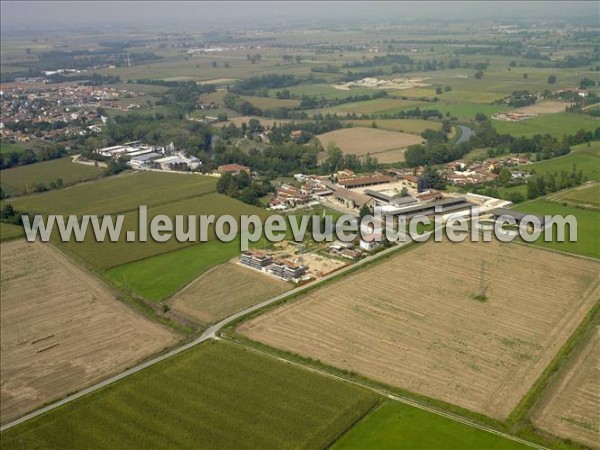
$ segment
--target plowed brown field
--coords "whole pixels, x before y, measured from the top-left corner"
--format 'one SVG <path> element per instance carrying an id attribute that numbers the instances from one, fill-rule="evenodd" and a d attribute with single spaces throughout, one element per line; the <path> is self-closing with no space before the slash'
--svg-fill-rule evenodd
<path id="1" fill-rule="evenodd" d="M 600 328 L 596 328 L 592 337 L 586 344 L 573 362 L 570 368 L 558 382 L 556 386 L 552 387 L 534 414 L 533 421 L 535 425 L 554 434 L 580 442 L 591 447 L 600 448 Z"/>
<path id="2" fill-rule="evenodd" d="M 517 244 L 444 242 L 425 244 L 307 294 L 304 298 L 287 304 L 242 324 L 238 330 L 250 338 L 348 370 L 353 370 L 375 380 L 449 402 L 497 418 L 506 418 L 575 329 L 600 295 L 599 262 L 562 255 Z M 486 261 L 485 278 L 487 301 L 474 300 L 479 288 L 481 261 Z"/>
<path id="3" fill-rule="evenodd" d="M 3 423 L 16 418 L 45 403 L 61 397 L 123 369 L 148 356 L 176 342 L 176 335 L 167 329 L 140 316 L 115 299 L 109 290 L 98 280 L 72 263 L 48 244 L 15 241 L 1 245 L 0 305 L 1 309 L 0 351 L 1 367 L 1 419 Z"/>

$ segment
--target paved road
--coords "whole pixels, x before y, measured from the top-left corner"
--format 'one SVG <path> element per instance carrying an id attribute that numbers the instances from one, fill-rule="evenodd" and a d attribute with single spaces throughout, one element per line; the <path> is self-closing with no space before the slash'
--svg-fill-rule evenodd
<path id="1" fill-rule="evenodd" d="M 320 284 L 348 271 L 389 254 L 408 244 L 404 242 L 392 247 L 324 277 L 318 281 L 291 290 L 232 315 L 209 327 L 202 335 L 193 341 L 112 377 L 80 391 L 70 396 L 32 412 L 0 427 L 0 431 L 4 431 L 33 418 L 62 406 L 91 393 L 98 390 L 183 352 L 211 339 L 218 339 L 217 333 L 231 323 L 242 317 L 278 302 L 289 296 L 296 294 Z M 463 417 L 431 408 L 418 403 L 409 398 L 403 397 L 354 381 L 343 378 L 325 371 L 283 358 L 264 351 L 252 348 L 253 350 L 261 352 L 285 362 L 300 366 L 309 371 L 316 372 L 354 384 L 361 386 L 393 400 L 445 417 L 449 419 L 511 440 L 541 450 L 546 450 L 546 448 L 471 421 Z"/>
<path id="2" fill-rule="evenodd" d="M 199 337 L 192 341 L 166 353 L 91 386 L 63 399 L 34 411 L 20 418 L 6 424 L 0 426 L 0 432 L 4 431 L 26 421 L 64 405 L 93 392 L 103 388 L 140 371 L 163 361 L 215 337 L 218 332 L 223 328 L 234 321 L 246 315 L 273 304 L 280 301 L 288 296 L 296 294 L 355 268 L 363 265 L 374 260 L 399 249 L 405 243 L 400 246 L 393 246 L 373 256 L 368 257 L 358 262 L 333 273 L 322 278 L 316 282 L 296 288 L 232 315 L 211 326 Z"/>

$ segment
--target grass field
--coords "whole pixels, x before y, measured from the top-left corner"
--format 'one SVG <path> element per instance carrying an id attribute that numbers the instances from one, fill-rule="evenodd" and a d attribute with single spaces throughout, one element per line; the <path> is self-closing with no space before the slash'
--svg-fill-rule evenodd
<path id="1" fill-rule="evenodd" d="M 581 129 L 588 131 L 593 131 L 600 126 L 600 118 L 596 118 L 589 116 L 579 114 L 563 112 L 561 113 L 542 115 L 517 122 L 512 122 L 497 120 L 492 120 L 493 127 L 500 133 L 505 134 L 510 134 L 516 137 L 521 136 L 531 137 L 537 134 L 549 134 L 558 138 L 569 134 L 573 135 Z"/>
<path id="2" fill-rule="evenodd" d="M 262 110 L 272 109 L 279 108 L 284 108 L 295 107 L 300 104 L 300 100 L 292 99 L 280 99 L 269 97 L 245 96 L 241 96 L 241 98 L 249 102 L 256 107 Z"/>
<path id="3" fill-rule="evenodd" d="M 552 173 L 558 173 L 564 170 L 570 174 L 575 166 L 577 171 L 582 170 L 585 177 L 590 180 L 600 182 L 600 142 L 594 140 L 590 145 L 584 144 L 572 147 L 572 152 L 568 155 L 528 165 L 522 166 L 523 170 L 531 172 L 534 171 L 541 174 Z"/>
<path id="4" fill-rule="evenodd" d="M 175 343 L 177 339 L 171 331 L 139 315 L 115 299 L 114 294 L 90 274 L 75 265 L 48 244 L 30 243 L 21 240 L 1 244 L 1 268 L 0 293 L 2 350 L 1 354 L 1 419 L 3 423 L 19 416 L 49 401 L 57 399 L 121 370 L 156 352 Z"/>
<path id="5" fill-rule="evenodd" d="M 600 207 L 600 184 L 594 184 L 590 185 L 586 184 L 579 187 L 548 197 L 553 201 L 570 203 L 586 207 Z"/>
<path id="6" fill-rule="evenodd" d="M 411 145 L 420 143 L 424 140 L 419 136 L 411 134 L 370 128 L 358 127 L 353 128 L 346 128 L 319 135 L 318 139 L 325 148 L 331 143 L 335 144 L 345 153 L 354 154 L 360 157 L 370 154 L 382 162 L 404 161 L 404 150 Z"/>
<path id="7" fill-rule="evenodd" d="M 308 114 L 339 114 L 337 115 L 355 114 L 360 115 L 365 114 L 369 115 L 372 114 L 409 109 L 423 104 L 423 102 L 412 100 L 408 100 L 389 98 L 379 98 L 360 102 L 346 103 L 334 107 L 307 111 Z M 352 95 L 350 91 L 340 91 L 343 92 L 348 92 L 348 95 Z"/>
<path id="8" fill-rule="evenodd" d="M 303 84 L 286 88 L 291 94 L 300 96 L 305 95 L 312 97 L 313 96 L 320 98 L 332 99 L 339 98 L 343 98 L 356 95 L 372 95 L 375 91 L 370 88 L 360 88 L 356 87 L 346 91 L 334 88 L 332 84 L 313 83 L 315 84 Z M 268 94 L 275 97 L 276 92 L 283 90 L 281 89 L 271 89 Z"/>
<path id="9" fill-rule="evenodd" d="M 109 269 L 106 274 L 116 285 L 132 291 L 151 301 L 160 301 L 172 295 L 185 285 L 210 268 L 223 263 L 240 254 L 240 244 L 238 239 L 229 243 L 224 243 L 217 241 L 211 241 L 197 245 L 193 245 L 176 251 L 169 252 Z"/>
<path id="10" fill-rule="evenodd" d="M 393 402 L 385 402 L 372 413 L 363 419 L 347 432 L 332 446 L 332 450 L 391 449 L 405 450 L 422 449 L 454 450 L 475 449 L 497 450 L 520 449 L 525 449 L 529 447 L 484 431 L 476 429 L 404 404 Z"/>
<path id="11" fill-rule="evenodd" d="M 19 153 L 24 152 L 27 147 L 25 146 L 28 144 L 18 143 L 12 143 L 1 141 L 0 142 L 0 153 L 4 154 L 7 153 L 15 152 Z"/>
<path id="12" fill-rule="evenodd" d="M 472 103 L 466 102 L 462 103 L 443 103 L 441 102 L 436 104 L 432 104 L 432 106 L 422 107 L 424 109 L 437 110 L 444 114 L 448 114 L 452 117 L 456 117 L 464 120 L 473 119 L 476 114 L 481 112 L 482 113 L 489 117 L 497 112 L 507 109 L 499 105 L 495 105 L 476 103 Z"/>
<path id="13" fill-rule="evenodd" d="M 76 214 L 113 214 L 135 210 L 140 205 L 154 206 L 200 195 L 215 191 L 216 179 L 212 177 L 193 175 L 174 174 L 151 172 L 137 172 L 111 177 L 65 189 L 35 194 L 10 201 L 17 210 L 33 213 Z"/>
<path id="14" fill-rule="evenodd" d="M 568 438 L 594 448 L 600 441 L 600 366 L 598 356 L 600 349 L 600 328 L 596 327 L 590 339 L 581 350 L 566 372 L 550 389 L 544 398 L 536 408 L 533 417 L 534 424 L 542 429 L 563 437 Z"/>
<path id="15" fill-rule="evenodd" d="M 419 135 L 427 129 L 441 130 L 442 126 L 441 122 L 416 119 L 379 119 L 371 120 L 365 119 L 367 120 L 351 120 L 347 122 L 357 126 L 370 128 L 374 122 L 378 129 L 414 134 Z"/>
<path id="16" fill-rule="evenodd" d="M 139 234 L 138 227 L 139 219 L 137 211 L 132 211 L 125 214 L 122 231 L 117 242 L 104 241 L 98 243 L 94 238 L 91 226 L 83 242 L 70 241 L 65 243 L 59 242 L 59 233 L 53 233 L 53 242 L 81 258 L 94 267 L 103 270 L 151 257 L 160 254 L 184 248 L 194 244 L 189 242 L 179 242 L 174 233 L 171 239 L 164 242 L 156 242 L 148 234 L 148 239 L 145 243 L 137 239 L 132 242 L 127 242 L 127 231 L 134 231 Z M 188 215 L 197 217 L 192 222 L 196 223 L 196 233 L 193 239 L 198 239 L 200 228 L 198 216 L 207 215 L 214 215 L 216 219 L 224 215 L 231 215 L 238 220 L 241 215 L 257 215 L 264 218 L 269 214 L 264 209 L 248 205 L 222 194 L 211 193 L 204 195 L 160 205 L 147 209 L 148 223 L 157 215 L 165 215 L 171 218 L 175 225 L 175 215 L 184 215 L 185 231 L 188 225 Z M 207 239 L 212 240 L 216 239 L 213 224 L 208 228 Z"/>
<path id="17" fill-rule="evenodd" d="M 556 242 L 556 229 L 553 233 L 553 241 L 545 242 L 542 235 L 534 244 L 538 246 L 548 248 L 595 258 L 600 258 L 600 211 L 583 209 L 575 206 L 565 206 L 559 203 L 542 199 L 538 199 L 519 204 L 515 209 L 527 213 L 534 214 L 539 216 L 550 215 L 559 215 L 563 216 L 572 215 L 577 219 L 577 242 Z"/>
<path id="18" fill-rule="evenodd" d="M 0 242 L 11 240 L 19 237 L 25 235 L 21 226 L 0 222 Z"/>
<path id="19" fill-rule="evenodd" d="M 345 370 L 355 371 L 369 378 L 409 391 L 435 398 L 499 419 L 507 418 L 544 369 L 596 302 L 600 293 L 597 262 L 548 252 L 524 245 L 468 242 L 455 244 L 447 242 L 421 245 L 328 285 L 241 324 L 237 329 L 241 334 L 268 345 L 315 359 Z M 486 261 L 486 301 L 477 301 L 481 261 Z M 431 273 L 435 283 L 423 279 L 423 273 Z"/>
<path id="20" fill-rule="evenodd" d="M 153 449 L 176 448 L 325 448 L 375 404 L 377 396 L 363 389 L 319 375 L 246 349 L 222 342 L 209 342 L 189 351 L 49 413 L 31 420 L 2 434 L 2 449 L 20 449 L 24 440 L 30 448 L 102 448 L 121 449 L 138 448 Z"/>
<path id="21" fill-rule="evenodd" d="M 100 176 L 104 169 L 92 166 L 72 163 L 69 157 L 2 170 L 1 183 L 2 187 L 8 195 L 20 194 L 32 191 L 36 183 L 42 183 L 47 186 L 52 182 L 56 182 L 60 177 L 66 185 L 96 178 Z"/>
<path id="22" fill-rule="evenodd" d="M 529 114 L 551 114 L 555 113 L 564 112 L 566 107 L 572 104 L 568 102 L 547 100 L 543 100 L 527 106 L 518 108 L 514 111 Z"/>
<path id="23" fill-rule="evenodd" d="M 229 315 L 282 293 L 292 288 L 292 284 L 272 278 L 265 274 L 242 266 L 234 262 L 228 262 L 209 271 L 194 281 L 175 296 L 170 303 L 174 309 L 194 318 L 206 324 L 213 323 Z"/>

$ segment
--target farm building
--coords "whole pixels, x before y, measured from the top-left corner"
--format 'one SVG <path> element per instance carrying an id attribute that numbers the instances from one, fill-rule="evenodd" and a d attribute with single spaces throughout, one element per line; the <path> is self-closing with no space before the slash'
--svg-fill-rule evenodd
<path id="1" fill-rule="evenodd" d="M 341 188 L 336 190 L 333 194 L 334 199 L 342 204 L 346 207 L 352 209 L 356 208 L 358 209 L 365 205 L 372 205 L 374 201 L 371 197 L 348 189 Z"/>
<path id="2" fill-rule="evenodd" d="M 545 217 L 541 216 L 536 216 L 532 214 L 528 214 L 513 210 L 504 208 L 495 208 L 490 211 L 492 219 L 496 220 L 501 217 L 511 217 L 515 220 L 516 224 L 520 227 L 525 226 L 529 231 L 533 231 L 534 227 L 529 220 L 534 217 L 538 219 L 540 223 L 540 228 L 535 231 L 543 231 L 547 227 L 553 224 L 550 222 L 546 222 Z"/>
<path id="3" fill-rule="evenodd" d="M 377 232 L 363 236 L 360 240 L 360 248 L 366 251 L 370 251 L 374 250 L 382 245 L 382 234 Z"/>
<path id="4" fill-rule="evenodd" d="M 372 176 L 368 176 L 356 178 L 347 179 L 339 180 L 337 184 L 345 188 L 351 189 L 352 188 L 366 187 L 381 184 L 389 183 L 395 180 L 391 178 L 383 175 L 374 175 Z"/>
<path id="5" fill-rule="evenodd" d="M 237 164 L 226 164 L 218 167 L 217 172 L 222 175 L 228 173 L 234 175 L 238 174 L 243 171 L 250 173 L 250 169 L 249 167 Z"/>
<path id="6" fill-rule="evenodd" d="M 399 208 L 391 205 L 380 207 L 381 214 L 388 217 L 393 217 L 395 221 L 400 217 L 404 217 L 407 221 L 416 216 L 432 216 L 436 213 L 445 216 L 449 214 L 464 213 L 464 215 L 470 215 L 472 207 L 477 206 L 467 201 L 464 197 L 459 197 L 455 198 L 449 198 L 441 200 L 428 202 L 406 207 Z"/>

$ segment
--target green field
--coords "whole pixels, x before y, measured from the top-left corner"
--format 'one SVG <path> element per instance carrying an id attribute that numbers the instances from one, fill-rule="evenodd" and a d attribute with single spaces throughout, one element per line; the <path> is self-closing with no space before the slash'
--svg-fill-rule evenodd
<path id="1" fill-rule="evenodd" d="M 558 138 L 569 134 L 573 135 L 581 129 L 588 131 L 593 131 L 600 126 L 600 118 L 596 118 L 579 114 L 563 112 L 564 113 L 547 114 L 523 120 L 519 122 L 511 122 L 496 120 L 492 120 L 493 127 L 500 133 L 505 134 L 510 134 L 516 137 L 521 136 L 531 137 L 537 134 L 549 134 Z"/>
<path id="2" fill-rule="evenodd" d="M 300 100 L 294 99 L 281 99 L 269 97 L 245 96 L 241 96 L 241 98 L 249 102 L 253 105 L 263 110 L 269 109 L 282 108 L 296 107 L 300 104 Z"/>
<path id="3" fill-rule="evenodd" d="M 37 213 L 74 214 L 111 214 L 135 210 L 140 205 L 154 206 L 200 195 L 215 191 L 216 179 L 208 176 L 174 174 L 151 172 L 137 172 L 111 177 L 61 190 L 42 193 L 16 199 L 11 202 L 17 210 Z"/>
<path id="4" fill-rule="evenodd" d="M 565 206 L 561 204 L 543 199 L 538 199 L 520 204 L 515 208 L 519 211 L 540 216 L 549 215 L 559 215 L 563 216 L 572 215 L 577 219 L 577 242 L 556 242 L 556 228 L 553 233 L 554 240 L 550 242 L 544 242 L 543 235 L 534 244 L 542 247 L 595 258 L 600 258 L 600 212 L 572 206 Z"/>
<path id="5" fill-rule="evenodd" d="M 9 195 L 25 193 L 32 191 L 36 183 L 41 183 L 47 186 L 52 182 L 56 182 L 60 177 L 65 185 L 72 184 L 96 178 L 100 176 L 104 169 L 96 167 L 79 164 L 74 164 L 68 157 L 1 170 L 1 185 L 5 192 Z"/>
<path id="6" fill-rule="evenodd" d="M 572 147 L 572 152 L 565 156 L 559 157 L 533 164 L 522 166 L 523 170 L 530 172 L 534 171 L 539 174 L 554 173 L 558 173 L 564 170 L 571 173 L 574 167 L 577 171 L 582 170 L 584 175 L 587 179 L 600 182 L 600 142 L 595 141 L 588 144 L 584 144 Z"/>
<path id="7" fill-rule="evenodd" d="M 224 263 L 240 254 L 240 243 L 237 239 L 228 243 L 213 241 L 187 247 L 183 249 L 166 253 L 109 269 L 106 274 L 117 286 L 130 290 L 150 301 L 160 301 L 172 295 L 188 283 L 207 270 L 217 265 Z"/>
<path id="8" fill-rule="evenodd" d="M 243 448 L 325 448 L 375 404 L 378 397 L 369 391 L 278 361 L 270 357 L 223 342 L 209 342 L 129 377 L 110 386 L 4 432 L 2 438 L 2 449 L 22 449 L 25 441 L 28 449 L 93 448 L 127 449 L 208 448 L 234 449 Z"/>
<path id="9" fill-rule="evenodd" d="M 24 235 L 23 230 L 21 226 L 0 222 L 0 242 L 15 239 Z"/>
<path id="10" fill-rule="evenodd" d="M 387 402 L 363 419 L 347 432 L 331 447 L 336 450 L 355 449 L 404 449 L 408 450 L 417 449 L 445 450 L 484 449 L 488 450 L 501 449 L 525 449 L 529 447 L 495 435 L 410 406 L 394 402 Z"/>
<path id="11" fill-rule="evenodd" d="M 20 153 L 25 151 L 27 147 L 27 144 L 19 143 L 12 143 L 1 141 L 0 142 L 0 153 L 3 154 L 14 152 Z"/>
<path id="12" fill-rule="evenodd" d="M 138 227 L 139 219 L 137 210 L 125 214 L 122 231 L 117 242 L 111 242 L 107 239 L 103 242 L 96 242 L 90 226 L 83 242 L 72 241 L 64 243 L 60 242 L 58 232 L 53 233 L 53 242 L 100 270 L 104 270 L 182 248 L 193 245 L 189 242 L 179 242 L 174 234 L 165 242 L 155 242 L 149 234 L 146 242 L 142 242 L 137 239 L 132 242 L 126 242 L 126 231 L 134 231 L 138 234 Z M 204 195 L 164 204 L 149 208 L 147 212 L 148 223 L 157 215 L 167 215 L 175 223 L 174 216 L 179 215 L 184 215 L 184 232 L 188 227 L 187 215 L 213 215 L 217 218 L 223 215 L 231 215 L 239 219 L 240 215 L 250 215 L 255 214 L 263 218 L 269 215 L 265 209 L 248 205 L 222 194 L 211 193 Z M 211 240 L 215 239 L 214 224 L 208 228 L 207 238 Z M 196 217 L 196 240 L 199 232 L 198 217 Z"/>
<path id="13" fill-rule="evenodd" d="M 444 114 L 448 114 L 452 117 L 456 117 L 464 120 L 473 119 L 477 113 L 483 113 L 488 117 L 498 112 L 506 109 L 507 108 L 500 105 L 495 105 L 476 103 L 465 102 L 463 103 L 439 103 L 424 107 L 421 109 L 436 110 Z"/>
<path id="14" fill-rule="evenodd" d="M 301 96 L 306 95 L 310 97 L 314 97 L 330 99 L 341 98 L 358 95 L 371 95 L 377 91 L 371 88 L 360 88 L 356 87 L 351 89 L 348 91 L 334 88 L 332 84 L 326 84 L 317 83 L 313 84 L 301 84 L 296 86 L 292 86 L 284 89 L 289 90 L 292 95 Z M 269 96 L 275 96 L 277 92 L 283 89 L 269 89 Z"/>
<path id="15" fill-rule="evenodd" d="M 423 102 L 412 100 L 407 100 L 391 98 L 379 98 L 360 102 L 346 103 L 333 107 L 307 111 L 308 115 L 315 114 L 336 114 L 340 115 L 353 114 L 361 115 L 364 114 L 368 115 L 389 112 L 394 112 L 413 108 L 422 105 Z"/>
<path id="16" fill-rule="evenodd" d="M 600 207 L 600 184 L 594 184 L 590 186 L 584 186 L 566 191 L 555 196 L 552 200 L 561 202 L 563 201 L 580 205 Z"/>

